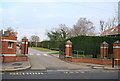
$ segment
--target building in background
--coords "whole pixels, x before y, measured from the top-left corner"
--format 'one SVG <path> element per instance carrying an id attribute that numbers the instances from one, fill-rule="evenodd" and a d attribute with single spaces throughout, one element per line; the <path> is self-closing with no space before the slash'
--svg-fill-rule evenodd
<path id="1" fill-rule="evenodd" d="M 120 24 L 117 26 L 106 30 L 101 33 L 101 36 L 117 36 L 115 37 L 120 36 Z"/>
<path id="2" fill-rule="evenodd" d="M 106 30 L 101 33 L 101 36 L 120 36 L 120 0 L 118 3 L 118 26 L 111 28 Z"/>

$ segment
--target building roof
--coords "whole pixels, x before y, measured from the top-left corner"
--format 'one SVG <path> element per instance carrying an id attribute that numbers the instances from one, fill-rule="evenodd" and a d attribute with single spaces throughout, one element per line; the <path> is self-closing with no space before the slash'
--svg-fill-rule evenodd
<path id="1" fill-rule="evenodd" d="M 120 25 L 117 26 L 113 28 L 108 29 L 102 32 L 101 35 L 101 36 L 114 35 L 120 34 Z"/>
<path id="2" fill-rule="evenodd" d="M 7 31 L 0 30 L 0 36 L 5 37 L 9 37 L 11 34 L 15 36 L 16 38 L 17 36 L 17 32 Z"/>

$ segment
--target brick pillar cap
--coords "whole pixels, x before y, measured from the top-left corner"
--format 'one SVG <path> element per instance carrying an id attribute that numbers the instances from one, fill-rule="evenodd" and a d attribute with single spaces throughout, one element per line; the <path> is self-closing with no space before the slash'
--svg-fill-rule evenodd
<path id="1" fill-rule="evenodd" d="M 120 44 L 120 41 L 118 39 L 115 43 L 114 41 L 114 44 Z"/>
<path id="2" fill-rule="evenodd" d="M 102 44 L 108 44 L 108 43 L 104 41 Z"/>
<path id="3" fill-rule="evenodd" d="M 69 39 L 66 43 L 72 43 Z"/>
<path id="4" fill-rule="evenodd" d="M 28 40 L 27 37 L 23 37 L 22 40 Z"/>

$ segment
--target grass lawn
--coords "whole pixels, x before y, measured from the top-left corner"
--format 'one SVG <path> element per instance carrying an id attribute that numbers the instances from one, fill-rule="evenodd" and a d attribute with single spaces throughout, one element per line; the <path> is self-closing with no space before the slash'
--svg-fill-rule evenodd
<path id="1" fill-rule="evenodd" d="M 40 51 L 54 51 L 49 49 L 44 48 L 36 47 L 29 47 Z"/>
<path id="2" fill-rule="evenodd" d="M 61 54 L 59 52 L 55 52 L 53 53 L 49 53 L 52 54 Z"/>

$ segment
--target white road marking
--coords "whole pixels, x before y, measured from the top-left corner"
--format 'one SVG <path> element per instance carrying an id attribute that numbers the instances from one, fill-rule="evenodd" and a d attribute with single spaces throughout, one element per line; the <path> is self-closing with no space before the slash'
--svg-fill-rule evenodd
<path id="1" fill-rule="evenodd" d="M 38 55 L 38 56 L 42 54 L 37 53 L 39 54 L 35 54 L 31 53 L 28 55 Z M 43 56 L 50 56 L 47 54 L 43 54 Z"/>
<path id="2" fill-rule="evenodd" d="M 36 55 L 40 55 L 42 54 L 38 54 Z"/>
<path id="3" fill-rule="evenodd" d="M 44 56 L 48 56 L 48 54 L 43 54 Z"/>
<path id="4" fill-rule="evenodd" d="M 31 53 L 30 53 L 30 55 L 35 55 Z"/>

